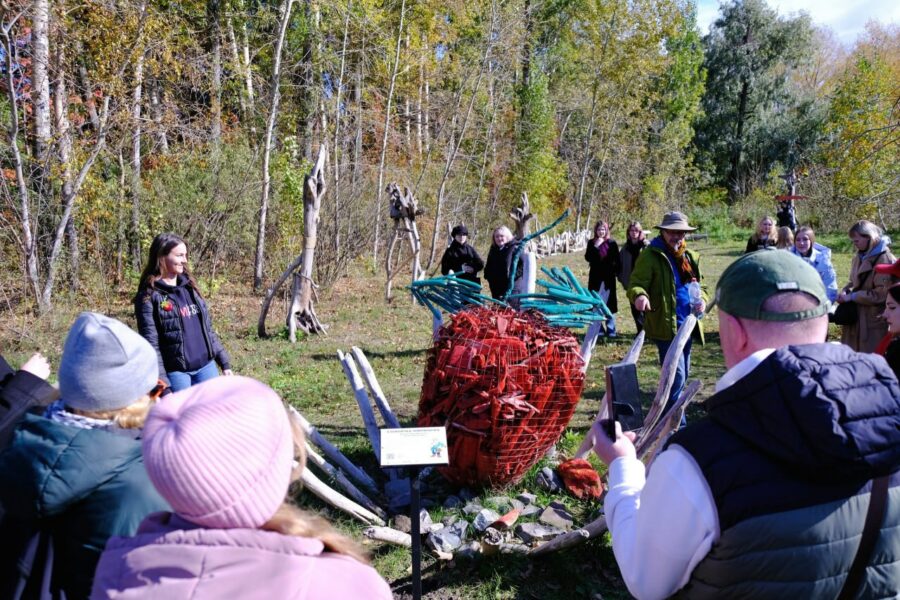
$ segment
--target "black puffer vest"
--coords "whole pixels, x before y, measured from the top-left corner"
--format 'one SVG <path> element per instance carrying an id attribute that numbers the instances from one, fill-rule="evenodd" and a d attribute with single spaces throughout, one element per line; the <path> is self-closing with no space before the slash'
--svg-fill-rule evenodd
<path id="1" fill-rule="evenodd" d="M 165 310 L 163 306 L 167 297 L 158 290 L 143 288 L 134 298 L 135 312 L 139 333 L 157 350 L 160 370 L 160 378 L 169 383 L 166 373 L 173 371 L 186 371 L 187 367 L 184 354 L 184 334 L 180 316 L 176 310 Z M 231 368 L 228 355 L 211 325 L 211 320 L 206 303 L 201 296 L 188 285 L 187 289 L 199 309 L 203 335 L 209 354 L 223 370 Z M 178 286 L 187 285 L 180 275 L 178 281 Z"/>
<path id="2" fill-rule="evenodd" d="M 681 592 L 684 597 L 715 598 L 749 597 L 758 598 L 834 598 L 839 593 L 855 555 L 869 502 L 870 480 L 893 472 L 886 517 L 859 597 L 874 598 L 893 597 L 900 593 L 900 386 L 881 356 L 857 353 L 839 343 L 781 347 L 749 374 L 707 401 L 708 417 L 674 435 L 669 443 L 684 447 L 696 461 L 710 487 L 718 514 L 721 536 Z"/>

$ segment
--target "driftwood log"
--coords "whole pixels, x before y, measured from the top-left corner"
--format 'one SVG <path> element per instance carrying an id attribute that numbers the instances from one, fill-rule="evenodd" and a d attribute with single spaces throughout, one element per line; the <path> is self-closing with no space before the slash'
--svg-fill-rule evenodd
<path id="1" fill-rule="evenodd" d="M 367 358 L 363 352 L 359 347 L 354 346 L 350 349 L 361 371 L 367 385 L 387 427 L 390 428 L 400 428 L 400 424 L 397 418 L 393 412 L 383 391 Z"/>
<path id="2" fill-rule="evenodd" d="M 308 463 L 314 464 L 328 476 L 331 480 L 345 491 L 350 498 L 373 513 L 386 520 L 387 517 L 383 509 L 361 491 L 345 476 L 343 472 L 329 463 L 310 446 L 308 442 L 306 451 Z"/>
<path id="3" fill-rule="evenodd" d="M 276 293 L 289 277 L 293 276 L 291 299 L 286 321 L 291 342 L 296 342 L 296 328 L 302 329 L 307 333 L 325 333 L 326 326 L 320 323 L 314 309 L 313 302 L 316 287 L 312 279 L 312 272 L 321 199 L 325 192 L 324 173 L 324 164 L 326 153 L 326 147 L 324 143 L 320 146 L 318 158 L 313 170 L 305 179 L 303 196 L 304 210 L 304 249 L 292 262 L 273 285 L 266 290 L 257 325 L 257 335 L 262 338 L 267 337 L 265 322 L 269 310 Z"/>
<path id="4" fill-rule="evenodd" d="M 390 215 L 394 223 L 394 229 L 388 249 L 385 262 L 386 276 L 385 299 L 390 300 L 393 280 L 399 270 L 399 258 L 398 243 L 404 238 L 408 241 L 412 257 L 412 282 L 417 281 L 423 277 L 425 272 L 420 262 L 421 248 L 421 242 L 415 218 L 424 212 L 418 205 L 417 201 L 408 187 L 404 187 L 402 192 L 395 182 L 387 186 L 389 201 Z"/>
<path id="5" fill-rule="evenodd" d="M 289 411 L 291 418 L 304 432 L 308 441 L 316 446 L 351 479 L 366 490 L 370 495 L 377 496 L 380 492 L 376 483 L 368 474 L 353 463 L 321 434 L 301 413 L 290 407 Z"/>
<path id="6" fill-rule="evenodd" d="M 378 541 L 406 547 L 411 547 L 412 543 L 411 535 L 389 527 L 377 526 L 374 526 L 364 529 L 363 534 L 366 538 Z"/>
<path id="7" fill-rule="evenodd" d="M 382 526 L 386 523 L 380 517 L 334 490 L 322 481 L 309 469 L 303 469 L 301 479 L 305 488 L 331 506 L 368 525 L 378 525 Z"/>
<path id="8" fill-rule="evenodd" d="M 302 260 L 299 271 L 294 273 L 290 306 L 287 315 L 287 323 L 289 338 L 292 343 L 296 341 L 296 332 L 298 328 L 308 334 L 325 333 L 325 327 L 319 320 L 314 309 L 313 297 L 315 285 L 312 278 L 320 208 L 322 199 L 326 191 L 325 176 L 325 161 L 327 153 L 326 145 L 324 141 L 320 146 L 317 160 L 310 174 L 305 177 L 303 193 L 304 227 Z"/>

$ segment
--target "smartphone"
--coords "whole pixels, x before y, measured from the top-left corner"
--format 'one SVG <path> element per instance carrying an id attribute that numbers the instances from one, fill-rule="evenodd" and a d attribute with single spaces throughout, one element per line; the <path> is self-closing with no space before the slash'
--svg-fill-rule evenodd
<path id="1" fill-rule="evenodd" d="M 641 404 L 641 398 L 635 365 L 628 363 L 608 366 L 605 371 L 607 392 L 606 397 L 609 422 L 605 424 L 606 430 L 611 439 L 615 440 L 615 421 L 619 422 L 624 432 L 639 429 L 643 426 L 643 412 Z"/>
<path id="2" fill-rule="evenodd" d="M 605 371 L 606 387 L 606 393 L 607 419 L 602 423 L 606 434 L 611 440 L 615 441 L 616 437 L 615 424 L 617 419 L 616 414 L 616 410 L 614 398 L 614 390 L 613 377 L 611 367 L 607 367 Z"/>

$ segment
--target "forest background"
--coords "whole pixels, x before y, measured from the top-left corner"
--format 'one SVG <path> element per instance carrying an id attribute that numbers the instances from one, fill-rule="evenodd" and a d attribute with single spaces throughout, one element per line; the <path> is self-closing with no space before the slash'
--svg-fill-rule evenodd
<path id="1" fill-rule="evenodd" d="M 487 248 L 490 231 L 527 191 L 539 225 L 549 223 L 568 206 L 573 214 L 562 228 L 579 229 L 602 217 L 622 231 L 632 217 L 652 225 L 665 210 L 679 208 L 711 236 L 745 237 L 785 188 L 780 175 L 792 169 L 800 174 L 799 220 L 821 231 L 844 231 L 856 218 L 869 218 L 889 230 L 897 227 L 900 214 L 900 36 L 897 26 L 873 23 L 849 49 L 804 13 L 782 17 L 761 0 L 725 1 L 707 36 L 698 33 L 695 5 L 685 0 L 345 0 L 183 0 L 3 0 L 0 117 L 9 134 L 0 149 L 0 252 L 5 261 L 0 309 L 45 313 L 57 297 L 132 289 L 149 241 L 157 232 L 174 230 L 188 240 L 195 269 L 213 293 L 224 281 L 259 293 L 299 254 L 302 229 L 302 183 L 321 144 L 327 144 L 327 189 L 321 208 L 314 281 L 327 289 L 359 258 L 378 271 L 390 236 L 386 184 L 409 185 L 425 212 L 419 219 L 426 270 L 433 270 L 454 223 L 466 222 L 478 247 Z"/>
<path id="2" fill-rule="evenodd" d="M 685 0 L 204 0 L 0 0 L 0 119 L 6 132 L 0 151 L 0 315 L 0 349 L 15 365 L 40 348 L 56 366 L 70 321 L 81 309 L 104 312 L 131 323 L 131 301 L 151 238 L 166 230 L 186 238 L 192 264 L 238 372 L 262 378 L 314 421 L 352 457 L 375 467 L 334 351 L 363 345 L 404 423 L 413 423 L 431 319 L 401 293 L 388 305 L 382 299 L 387 247 L 393 235 L 385 189 L 391 181 L 411 189 L 425 213 L 417 217 L 426 272 L 433 274 L 453 224 L 466 223 L 479 250 L 486 254 L 492 227 L 511 223 L 506 215 L 527 192 L 538 227 L 549 224 L 567 207 L 572 214 L 558 229 L 584 229 L 600 218 L 613 222 L 613 235 L 622 240 L 628 220 L 640 219 L 648 229 L 669 209 L 682 209 L 709 239 L 698 243 L 709 288 L 740 250 L 759 218 L 775 211 L 774 196 L 786 190 L 782 175 L 793 170 L 800 176 L 799 222 L 812 225 L 834 249 L 840 282 L 847 281 L 851 249 L 844 233 L 857 218 L 869 218 L 896 236 L 900 220 L 900 27 L 875 23 L 849 48 L 805 14 L 782 16 L 760 0 L 726 1 L 707 35 L 697 29 L 695 5 Z M 608 544 L 539 565 L 505 558 L 466 574 L 442 569 L 430 589 L 460 597 L 564 597 L 625 596 Z M 326 188 L 319 217 L 313 278 L 329 333 L 289 345 L 282 336 L 258 340 L 256 322 L 265 291 L 302 250 L 304 179 L 324 143 L 327 151 Z M 602 396 L 602 366 L 621 358 L 630 339 L 598 350 L 581 407 L 559 448 L 576 447 Z M 696 373 L 707 385 L 723 372 L 723 363 L 714 332 L 697 355 Z M 408 553 L 379 550 L 375 566 L 396 586 L 407 577 Z M 640 365 L 641 382 L 650 390 L 659 374 L 652 350 Z M 587 275 L 580 256 L 547 258 Z M 268 321 L 282 320 L 287 304 L 283 288 Z M 623 334 L 633 333 L 626 313 L 620 314 Z M 575 506 L 585 517 L 597 507 Z M 397 264 L 409 271 L 408 253 Z"/>

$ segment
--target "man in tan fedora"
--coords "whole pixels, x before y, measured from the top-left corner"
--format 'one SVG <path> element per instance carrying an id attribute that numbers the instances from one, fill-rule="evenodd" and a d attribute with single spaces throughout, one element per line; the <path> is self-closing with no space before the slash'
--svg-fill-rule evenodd
<path id="1" fill-rule="evenodd" d="M 701 288 L 701 301 L 692 305 L 688 286 L 694 281 L 701 282 L 699 256 L 687 248 L 685 238 L 686 234 L 697 229 L 689 225 L 687 217 L 681 212 L 670 212 L 665 214 L 661 223 L 655 227 L 661 232 L 638 257 L 629 282 L 627 296 L 637 311 L 645 313 L 644 325 L 647 337 L 657 345 L 661 365 L 678 328 L 692 311 L 700 316 L 705 309 L 707 298 Z M 692 340 L 689 340 L 679 360 L 676 375 L 669 398 L 670 403 L 680 395 L 689 374 Z M 699 322 L 693 334 L 703 343 L 702 327 Z"/>

